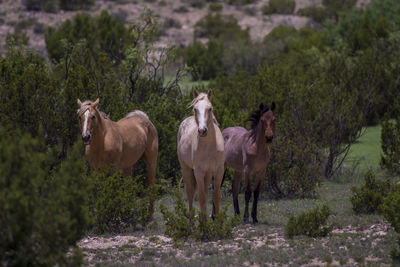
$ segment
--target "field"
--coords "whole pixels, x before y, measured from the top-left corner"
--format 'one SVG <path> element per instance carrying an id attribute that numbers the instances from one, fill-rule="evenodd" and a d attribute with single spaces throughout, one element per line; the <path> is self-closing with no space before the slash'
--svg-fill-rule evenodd
<path id="1" fill-rule="evenodd" d="M 271 265 L 280 266 L 284 265 L 293 266 L 303 265 L 314 266 L 390 266 L 392 262 L 389 253 L 395 243 L 397 235 L 384 218 L 378 215 L 356 215 L 352 210 L 352 206 L 349 200 L 352 186 L 359 186 L 362 182 L 360 172 L 350 172 L 330 181 L 324 181 L 318 189 L 318 196 L 314 199 L 274 200 L 262 198 L 259 204 L 259 224 L 242 224 L 235 228 L 233 239 L 222 240 L 211 242 L 202 242 L 191 240 L 176 245 L 172 240 L 164 235 L 164 223 L 160 212 L 156 211 L 153 221 L 148 228 L 141 231 L 118 235 L 96 236 L 88 236 L 79 242 L 85 256 L 85 265 L 108 266 L 150 266 L 154 265 L 179 266 L 208 266 L 213 265 L 250 266 Z M 285 236 L 284 229 L 289 215 L 298 214 L 302 211 L 311 209 L 326 202 L 332 211 L 328 222 L 333 226 L 333 231 L 325 238 L 311 238 L 304 236 L 297 237 L 290 239 Z M 380 127 L 369 127 L 360 141 L 352 147 L 350 156 L 353 161 L 356 157 L 360 157 L 359 165 L 361 170 L 369 166 L 375 168 L 379 167 Z M 230 194 L 225 190 L 222 199 L 223 205 L 228 205 L 228 213 L 233 213 Z M 161 202 L 172 208 L 174 204 L 170 197 L 164 197 Z M 239 203 L 243 211 L 244 197 L 242 193 L 239 197 Z"/>

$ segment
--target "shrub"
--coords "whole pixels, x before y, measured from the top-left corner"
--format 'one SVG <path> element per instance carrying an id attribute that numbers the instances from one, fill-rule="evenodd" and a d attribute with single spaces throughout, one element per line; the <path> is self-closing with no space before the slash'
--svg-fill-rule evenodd
<path id="1" fill-rule="evenodd" d="M 397 190 L 395 190 L 387 196 L 385 197 L 381 206 L 380 207 L 380 212 L 390 224 L 394 227 L 395 231 L 399 233 L 400 231 L 400 188 L 398 187 L 397 186 Z M 398 248 L 400 245 L 400 239 L 398 239 L 397 243 L 397 247 L 393 247 L 390 253 L 392 258 L 394 262 L 399 263 L 400 261 L 400 251 Z"/>
<path id="2" fill-rule="evenodd" d="M 195 42 L 186 48 L 184 52 L 184 55 L 186 63 L 191 69 L 190 71 L 192 76 L 194 80 L 207 80 L 212 79 L 222 74 L 223 74 L 222 61 L 223 47 L 221 43 L 213 40 L 204 45 L 200 42 Z"/>
<path id="3" fill-rule="evenodd" d="M 270 0 L 267 5 L 262 6 L 262 11 L 264 15 L 274 14 L 278 13 L 279 14 L 293 14 L 294 10 L 295 10 L 296 4 L 295 0 Z"/>
<path id="4" fill-rule="evenodd" d="M 219 12 L 223 10 L 223 5 L 218 3 L 210 3 L 209 6 L 209 11 L 215 12 Z"/>
<path id="5" fill-rule="evenodd" d="M 236 40 L 245 39 L 249 40 L 249 35 L 248 30 L 242 30 L 237 20 L 234 16 L 230 15 L 223 15 L 219 13 L 214 14 L 208 13 L 205 17 L 198 21 L 195 25 L 195 30 L 194 34 L 195 38 L 203 38 L 218 39 L 226 41 L 229 40 L 231 41 Z"/>
<path id="6" fill-rule="evenodd" d="M 365 184 L 359 188 L 355 187 L 352 187 L 353 194 L 350 200 L 353 206 L 353 210 L 357 213 L 374 213 L 378 211 L 385 197 L 389 194 L 391 189 L 391 183 L 387 180 L 377 180 L 373 171 L 369 170 L 364 174 Z"/>
<path id="7" fill-rule="evenodd" d="M 274 140 L 271 149 L 272 156 L 267 168 L 267 190 L 270 195 L 275 198 L 290 197 L 288 198 L 301 197 L 311 197 L 315 196 L 317 186 L 322 182 L 321 167 L 322 156 L 316 145 L 299 133 L 296 135 L 285 136 L 284 134 Z"/>
<path id="8" fill-rule="evenodd" d="M 68 20 L 65 22 L 57 29 L 49 27 L 45 37 L 47 53 L 52 60 L 59 61 L 64 57 L 68 47 L 63 43 L 65 43 L 71 48 L 83 39 L 85 39 L 92 53 L 99 52 L 98 50 L 108 53 L 110 57 L 111 57 L 119 63 L 124 56 L 124 51 L 133 40 L 131 36 L 121 20 L 108 14 L 107 11 L 103 11 L 98 17 L 94 18 L 85 13 L 76 15 L 72 21 Z M 96 53 L 94 56 L 98 56 Z"/>
<path id="9" fill-rule="evenodd" d="M 298 15 L 311 17 L 314 20 L 319 23 L 322 23 L 326 19 L 328 15 L 326 9 L 321 7 L 310 6 L 298 10 L 297 13 Z"/>
<path id="10" fill-rule="evenodd" d="M 25 5 L 28 10 L 40 11 L 42 10 L 48 12 L 56 12 L 60 9 L 65 10 L 75 10 L 84 9 L 88 8 L 94 4 L 94 0 L 23 0 L 23 4 Z"/>
<path id="11" fill-rule="evenodd" d="M 383 154 L 382 154 L 380 163 L 381 167 L 388 170 L 394 174 L 400 174 L 400 118 L 394 120 L 386 120 L 382 122 L 381 135 L 381 142 L 382 150 Z"/>
<path id="12" fill-rule="evenodd" d="M 285 228 L 285 232 L 288 237 L 292 238 L 297 235 L 306 235 L 310 237 L 323 237 L 332 231 L 332 226 L 324 226 L 330 214 L 329 206 L 325 204 L 321 207 L 317 207 L 312 210 L 303 212 L 299 215 L 297 217 L 291 216 Z"/>
<path id="13" fill-rule="evenodd" d="M 192 238 L 203 241 L 207 241 L 231 238 L 233 234 L 232 232 L 234 227 L 239 223 L 240 219 L 237 217 L 231 217 L 226 214 L 226 207 L 222 209 L 218 215 L 216 215 L 214 220 L 207 219 L 206 213 L 200 212 L 197 215 L 195 209 L 189 211 L 186 204 L 183 200 L 180 192 L 177 189 L 174 193 L 175 205 L 174 211 L 169 211 L 165 205 L 160 205 L 160 209 L 166 224 L 166 229 L 165 234 L 173 238 L 175 243 L 182 239 L 185 240 Z"/>
<path id="14" fill-rule="evenodd" d="M 139 181 L 141 177 L 132 178 L 123 176 L 119 173 L 110 174 L 103 172 L 93 172 L 89 179 L 91 184 L 90 189 L 89 212 L 92 219 L 92 226 L 94 231 L 99 233 L 110 232 L 120 232 L 129 229 L 136 229 L 139 225 L 145 228 L 152 214 L 152 206 L 157 196 L 157 187 L 144 185 Z"/>
<path id="15" fill-rule="evenodd" d="M 29 134 L 23 134 L 1 127 L 0 132 L 2 137 L 0 143 L 0 262 L 8 266 L 43 266 L 68 265 L 69 260 L 80 260 L 73 257 L 79 254 L 78 250 L 71 255 L 68 251 L 81 239 L 88 226 L 86 191 L 87 184 L 84 178 L 84 161 L 78 159 L 79 153 L 76 146 L 58 170 L 51 173 L 50 168 L 54 156 L 41 139 L 33 139 Z"/>

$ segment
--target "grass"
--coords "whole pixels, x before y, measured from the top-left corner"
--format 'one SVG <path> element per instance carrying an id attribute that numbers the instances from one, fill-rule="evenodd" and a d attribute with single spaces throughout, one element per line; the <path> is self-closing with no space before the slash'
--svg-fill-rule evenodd
<path id="1" fill-rule="evenodd" d="M 319 188 L 317 197 L 313 199 L 293 199 L 273 200 L 262 198 L 266 194 L 261 194 L 258 214 L 259 224 L 242 224 L 235 228 L 233 239 L 202 242 L 191 240 L 175 246 L 171 240 L 162 236 L 165 229 L 160 212 L 156 211 L 154 215 L 155 226 L 139 232 L 128 233 L 131 237 L 128 245 L 112 246 L 99 246 L 99 248 L 83 248 L 83 252 L 87 255 L 85 265 L 110 266 L 111 262 L 123 266 L 227 266 L 260 265 L 264 266 L 273 265 L 277 266 L 286 265 L 293 266 L 306 265 L 313 266 L 317 265 L 350 266 L 358 265 L 363 266 L 391 266 L 390 251 L 396 242 L 398 236 L 383 218 L 378 215 L 358 215 L 354 213 L 349 199 L 351 195 L 351 185 L 360 185 L 362 180 L 349 178 L 342 182 L 324 181 Z M 297 236 L 292 239 L 287 238 L 284 233 L 284 228 L 290 215 L 296 215 L 305 210 L 309 210 L 325 203 L 329 204 L 331 212 L 328 223 L 333 226 L 333 231 L 327 237 L 319 238 L 311 238 L 304 236 Z M 362 157 L 360 164 L 363 168 L 371 167 L 379 169 L 380 141 L 380 126 L 367 128 L 362 138 L 351 149 L 352 160 L 357 157 Z M 228 205 L 228 213 L 233 214 L 231 195 L 222 195 L 222 205 Z M 174 204 L 171 196 L 167 195 L 159 201 L 172 208 Z M 239 204 L 243 215 L 244 194 L 239 194 Z M 211 190 L 208 201 L 208 214 L 211 213 Z M 198 209 L 198 203 L 196 199 L 195 204 Z"/>
<path id="2" fill-rule="evenodd" d="M 350 164 L 354 164 L 359 161 L 361 169 L 368 169 L 366 168 L 378 169 L 380 168 L 379 163 L 382 152 L 381 145 L 381 128 L 378 124 L 378 126 L 368 127 L 366 128 L 364 133 L 355 144 L 353 144 L 351 148 L 346 162 Z"/>

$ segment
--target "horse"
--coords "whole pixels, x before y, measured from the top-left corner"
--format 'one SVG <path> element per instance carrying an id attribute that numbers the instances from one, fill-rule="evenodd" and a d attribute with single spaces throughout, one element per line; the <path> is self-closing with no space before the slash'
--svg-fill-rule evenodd
<path id="1" fill-rule="evenodd" d="M 148 182 L 150 186 L 155 184 L 156 167 L 158 152 L 158 135 L 155 127 L 144 112 L 137 110 L 129 113 L 123 118 L 116 122 L 109 119 L 106 114 L 98 110 L 99 98 L 94 102 L 89 100 L 82 102 L 77 98 L 77 103 L 79 107 L 77 111 L 83 142 L 85 146 L 85 153 L 91 170 L 105 170 L 112 167 L 114 171 L 121 171 L 124 176 L 131 176 L 133 166 L 143 155 L 146 164 L 148 176 Z"/>
<path id="2" fill-rule="evenodd" d="M 266 167 L 270 158 L 270 154 L 269 145 L 273 140 L 275 132 L 275 117 L 273 112 L 275 108 L 275 103 L 273 102 L 270 108 L 261 103 L 258 110 L 254 111 L 248 119 L 251 123 L 251 130 L 249 131 L 242 127 L 229 127 L 223 130 L 222 134 L 224 139 L 225 146 L 224 147 L 226 164 L 234 169 L 234 179 L 232 185 L 234 211 L 236 216 L 240 214 L 238 199 L 240 184 L 244 173 L 245 181 L 245 203 L 244 222 L 249 224 L 249 214 L 248 207 L 252 192 L 251 189 L 251 177 L 255 173 L 255 179 L 254 198 L 251 215 L 254 223 L 258 223 L 257 214 L 257 206 L 261 183 L 266 172 Z"/>
<path id="3" fill-rule="evenodd" d="M 208 188 L 212 178 L 214 176 L 213 206 L 212 217 L 219 213 L 220 197 L 220 188 L 224 172 L 224 141 L 216 119 L 213 113 L 212 105 L 210 101 L 212 95 L 212 91 L 210 88 L 207 94 L 198 92 L 194 90 L 194 98 L 190 106 L 193 110 L 194 115 L 187 118 L 180 123 L 177 139 L 178 139 L 177 150 L 178 158 L 181 166 L 186 195 L 189 203 L 189 210 L 192 210 L 193 200 L 197 186 L 200 210 L 206 213 L 206 201 L 208 193 Z"/>

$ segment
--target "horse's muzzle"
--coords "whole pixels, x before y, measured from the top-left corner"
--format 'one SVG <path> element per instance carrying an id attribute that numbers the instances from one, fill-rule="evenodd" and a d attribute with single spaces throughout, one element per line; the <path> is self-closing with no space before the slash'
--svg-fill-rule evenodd
<path id="1" fill-rule="evenodd" d="M 207 128 L 201 129 L 199 128 L 198 130 L 200 137 L 204 137 L 207 136 L 207 132 L 208 132 Z"/>
<path id="2" fill-rule="evenodd" d="M 88 135 L 83 136 L 82 134 L 82 138 L 84 145 L 89 145 L 91 140 L 91 135 L 89 134 L 90 135 Z"/>
<path id="3" fill-rule="evenodd" d="M 265 136 L 266 143 L 272 143 L 273 139 L 273 136 Z"/>

